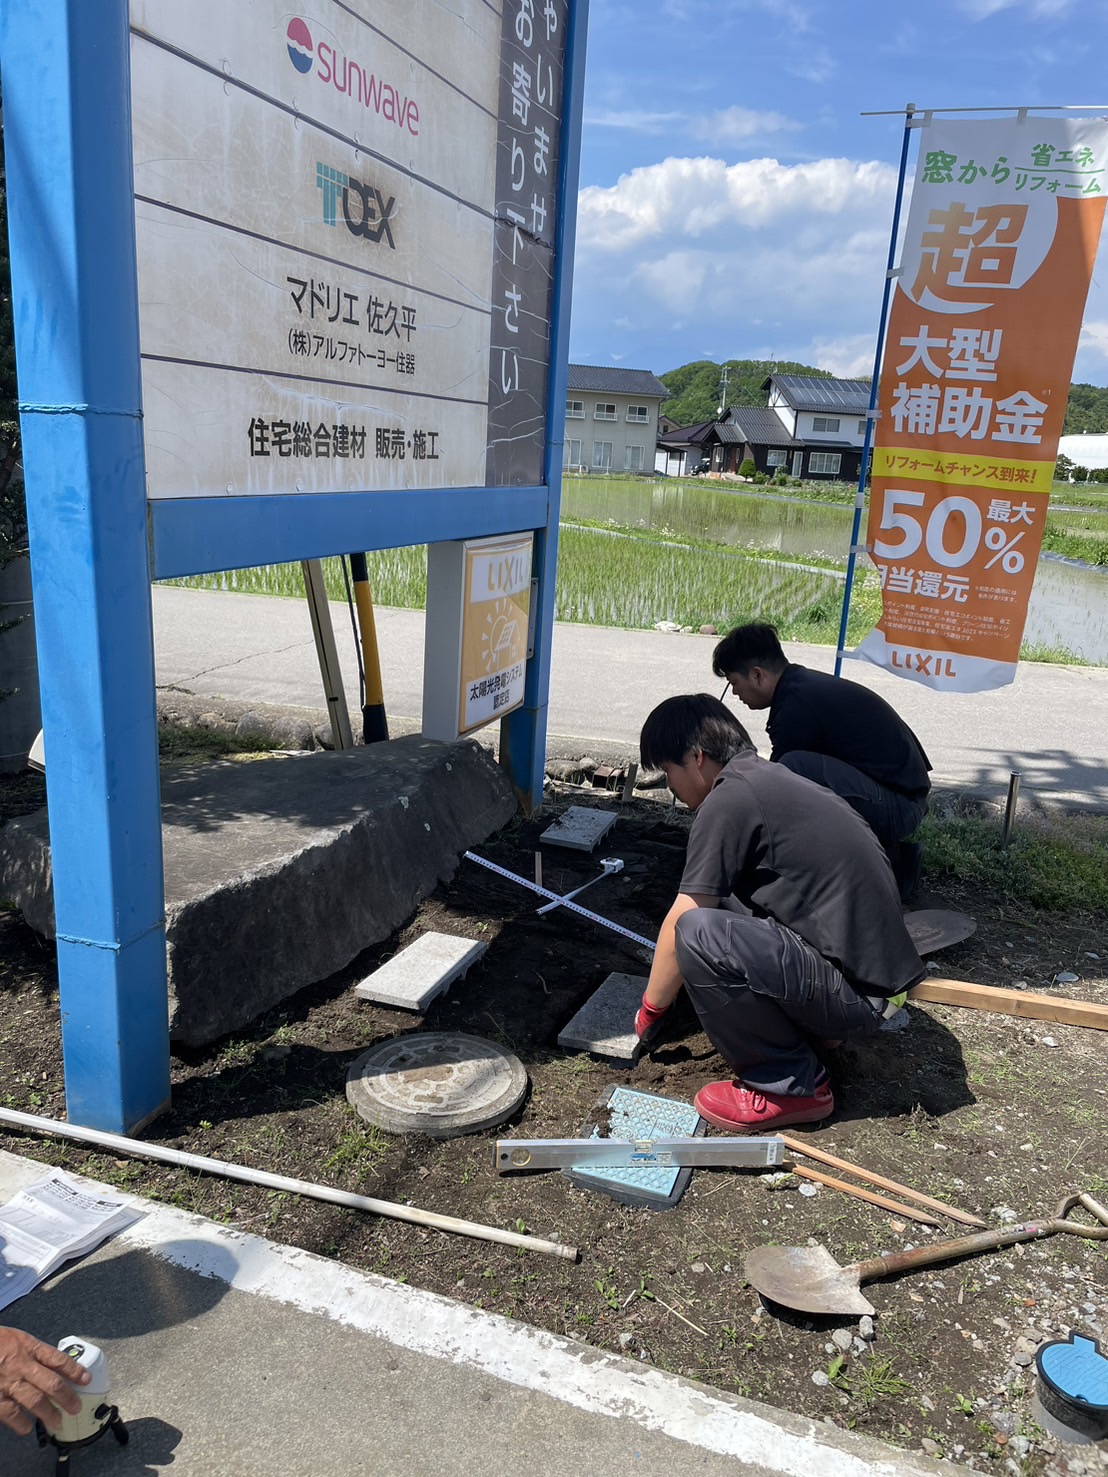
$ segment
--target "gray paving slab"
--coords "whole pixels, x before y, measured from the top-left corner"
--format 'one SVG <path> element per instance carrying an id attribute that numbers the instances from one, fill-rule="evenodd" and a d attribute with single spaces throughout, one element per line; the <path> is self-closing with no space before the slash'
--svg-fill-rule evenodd
<path id="1" fill-rule="evenodd" d="M 77 1333 L 100 1345 L 107 1355 L 113 1397 L 131 1433 L 130 1445 L 119 1449 L 110 1438 L 72 1456 L 73 1477 L 394 1477 L 602 1477 L 631 1471 L 651 1477 L 939 1477 L 959 1469 L 732 1396 L 612 1354 L 160 1205 L 142 1202 L 148 1214 L 120 1237 L 5 1311 L 3 1319 L 50 1342 Z M 53 1477 L 54 1455 L 0 1427 L 0 1471 L 7 1477 Z M 0 1152 L 0 1201 L 43 1174 L 45 1165 Z M 474 1250 L 482 1262 L 497 1251 Z"/>
<path id="2" fill-rule="evenodd" d="M 569 806 L 555 823 L 544 830 L 539 837 L 541 843 L 584 852 L 592 852 L 615 824 L 618 817 L 618 813 L 579 806 Z"/>
<path id="3" fill-rule="evenodd" d="M 487 950 L 487 944 L 458 936 L 429 931 L 408 945 L 354 987 L 354 993 L 362 999 L 423 1013 L 428 1005 L 469 969 Z"/>
<path id="4" fill-rule="evenodd" d="M 636 1060 L 641 1050 L 641 1044 L 630 1026 L 640 1005 L 647 982 L 647 978 L 616 972 L 607 976 L 600 986 L 558 1034 L 558 1044 L 566 1049 L 587 1051 L 600 1056 L 631 1063 Z"/>

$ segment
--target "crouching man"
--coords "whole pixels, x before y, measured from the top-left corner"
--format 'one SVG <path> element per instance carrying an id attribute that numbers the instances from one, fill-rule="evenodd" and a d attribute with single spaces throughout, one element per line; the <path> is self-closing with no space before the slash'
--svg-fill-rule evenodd
<path id="1" fill-rule="evenodd" d="M 708 1084 L 693 1102 L 706 1120 L 733 1134 L 825 1119 L 835 1108 L 830 1082 L 814 1045 L 875 1032 L 925 970 L 904 926 L 897 886 L 887 856 L 869 826 L 840 797 L 783 767 L 760 759 L 742 725 L 721 701 L 701 693 L 670 698 L 655 708 L 642 728 L 640 747 L 643 768 L 662 768 L 672 793 L 695 811 L 679 892 L 661 927 L 649 980 L 634 1028 L 647 1045 L 684 984 L 709 1039 L 736 1079 Z"/>

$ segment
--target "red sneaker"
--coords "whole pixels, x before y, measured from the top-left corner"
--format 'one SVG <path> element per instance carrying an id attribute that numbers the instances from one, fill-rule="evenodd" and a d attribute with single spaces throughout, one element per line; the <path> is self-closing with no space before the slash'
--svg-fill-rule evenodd
<path id="1" fill-rule="evenodd" d="M 829 1083 L 825 1082 L 818 1087 L 814 1095 L 801 1097 L 766 1093 L 750 1088 L 738 1080 L 709 1083 L 696 1094 L 693 1105 L 708 1122 L 730 1134 L 741 1134 L 765 1130 L 772 1131 L 778 1127 L 790 1124 L 822 1121 L 834 1111 L 834 1099 Z"/>

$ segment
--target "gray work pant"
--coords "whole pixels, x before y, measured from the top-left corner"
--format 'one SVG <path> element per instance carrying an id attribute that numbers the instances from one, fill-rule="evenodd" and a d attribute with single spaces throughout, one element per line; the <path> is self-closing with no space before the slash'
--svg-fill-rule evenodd
<path id="1" fill-rule="evenodd" d="M 782 1095 L 811 1096 L 823 1070 L 810 1041 L 872 1034 L 879 1028 L 884 1017 L 868 999 L 855 991 L 838 969 L 793 932 L 778 923 L 722 909 L 697 908 L 684 913 L 676 923 L 676 956 L 685 985 L 705 1034 L 736 1076 L 751 1088 Z"/>
<path id="2" fill-rule="evenodd" d="M 854 766 L 833 757 L 809 751 L 795 751 L 784 754 L 779 762 L 782 766 L 830 790 L 846 801 L 868 824 L 895 866 L 898 843 L 911 835 L 928 812 L 927 798 L 915 800 L 879 784 Z"/>

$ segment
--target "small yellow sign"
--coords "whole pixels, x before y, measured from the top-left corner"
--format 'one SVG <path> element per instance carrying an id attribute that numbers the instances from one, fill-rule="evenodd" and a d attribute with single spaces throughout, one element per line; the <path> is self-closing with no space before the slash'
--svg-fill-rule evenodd
<path id="1" fill-rule="evenodd" d="M 467 733 L 507 714 L 523 702 L 525 685 L 533 535 L 529 533 L 465 542 L 465 574 L 463 596 L 459 733 Z"/>

